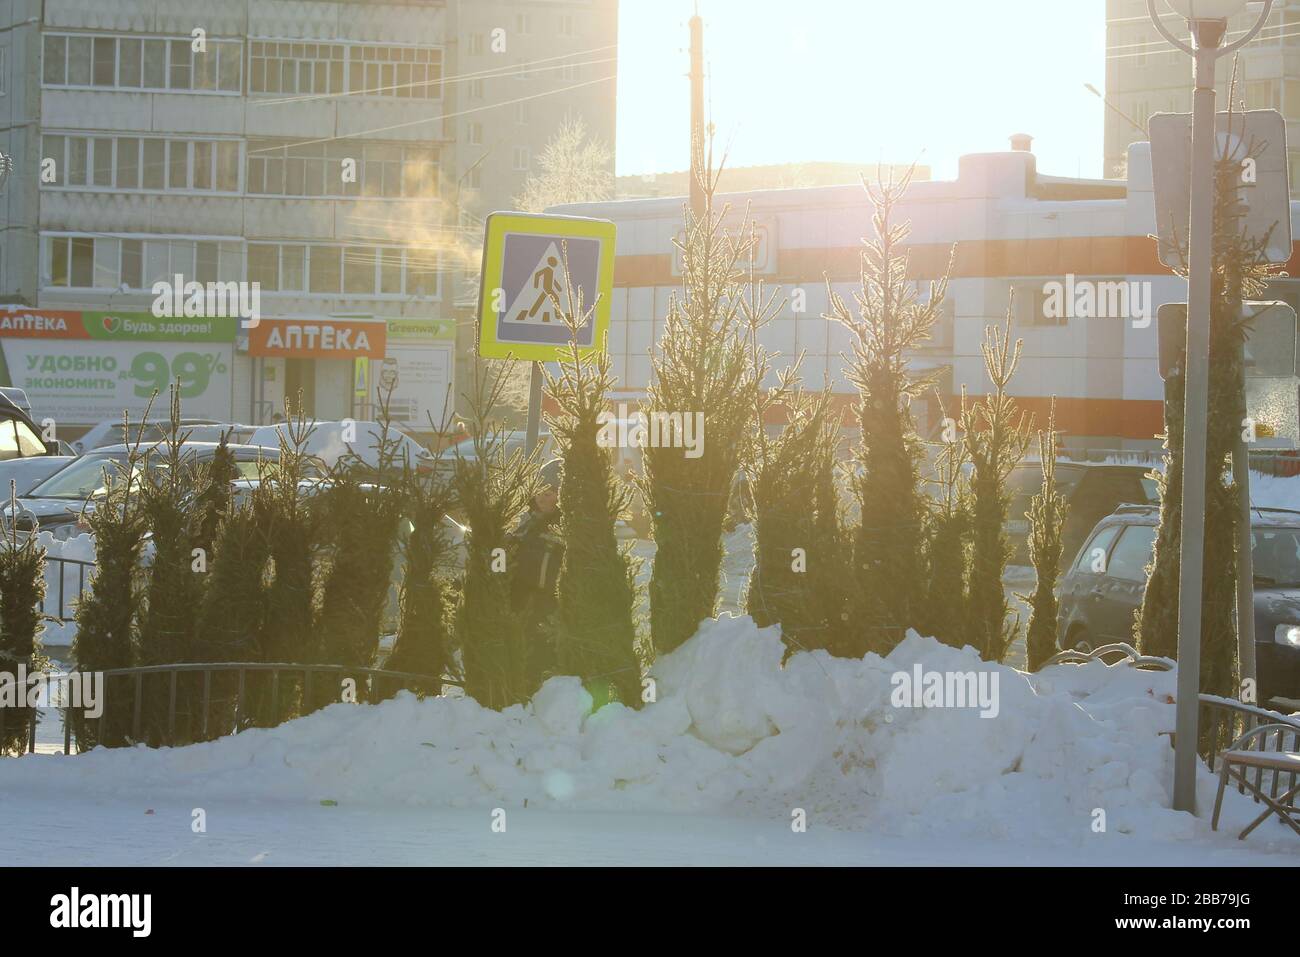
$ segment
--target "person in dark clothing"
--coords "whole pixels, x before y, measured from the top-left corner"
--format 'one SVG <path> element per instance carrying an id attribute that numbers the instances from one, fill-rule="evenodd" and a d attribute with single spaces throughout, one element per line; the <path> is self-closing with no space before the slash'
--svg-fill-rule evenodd
<path id="1" fill-rule="evenodd" d="M 514 533 L 516 562 L 511 595 L 512 610 L 522 617 L 529 649 L 529 673 L 540 682 L 555 666 L 554 648 L 546 629 L 546 623 L 557 607 L 556 587 L 565 549 L 558 528 L 558 500 L 563 464 L 557 459 L 547 463 L 540 471 L 542 486 L 530 503 L 530 509 Z"/>

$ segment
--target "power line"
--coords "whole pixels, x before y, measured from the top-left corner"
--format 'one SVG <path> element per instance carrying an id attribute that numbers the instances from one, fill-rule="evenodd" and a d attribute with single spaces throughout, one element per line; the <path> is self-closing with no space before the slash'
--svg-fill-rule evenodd
<path id="1" fill-rule="evenodd" d="M 252 100 L 250 105 L 265 106 L 350 96 L 371 95 L 385 91 L 462 82 L 466 80 L 506 77 L 540 64 L 597 53 L 616 48 L 616 45 L 606 45 L 591 49 L 531 60 L 526 60 L 510 65 L 474 72 L 445 76 L 432 80 L 416 81 L 411 83 L 385 85 L 372 89 L 265 99 Z M 596 60 L 559 64 L 555 67 L 591 65 L 616 61 L 617 57 L 609 57 Z"/>
<path id="2" fill-rule="evenodd" d="M 1132 47 L 1145 47 L 1146 49 L 1126 53 L 1108 54 L 1106 59 L 1110 60 L 1164 53 L 1175 54 L 1179 52 L 1171 47 L 1162 39 L 1143 41 L 1128 44 L 1118 44 L 1106 47 L 1106 51 L 1125 49 Z M 1247 47 L 1263 42 L 1283 40 L 1300 36 L 1300 31 L 1286 33 L 1263 35 L 1271 30 L 1283 30 L 1293 27 L 1294 23 L 1280 24 L 1263 28 L 1258 36 L 1248 43 Z M 1244 35 L 1245 31 L 1239 31 L 1238 36 Z"/>
<path id="3" fill-rule="evenodd" d="M 617 74 L 603 77 L 570 85 L 553 90 L 463 110 L 377 128 L 329 137 L 317 138 L 255 150 L 248 151 L 248 156 L 303 146 L 371 136 L 376 134 L 473 114 L 500 107 L 525 102 L 574 90 L 617 79 Z"/>

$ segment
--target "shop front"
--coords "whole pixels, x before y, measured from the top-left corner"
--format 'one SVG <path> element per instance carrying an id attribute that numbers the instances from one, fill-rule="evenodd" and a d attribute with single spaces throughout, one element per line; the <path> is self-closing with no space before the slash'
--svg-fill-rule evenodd
<path id="1" fill-rule="evenodd" d="M 358 368 L 384 360 L 388 329 L 384 320 L 365 317 L 264 318 L 248 332 L 248 353 L 253 361 L 254 392 L 249 415 L 262 424 L 286 415 L 289 403 L 297 411 L 300 396 L 303 412 L 310 418 L 328 421 L 346 418 L 366 418 L 358 410 Z M 368 382 L 363 391 L 371 392 Z"/>

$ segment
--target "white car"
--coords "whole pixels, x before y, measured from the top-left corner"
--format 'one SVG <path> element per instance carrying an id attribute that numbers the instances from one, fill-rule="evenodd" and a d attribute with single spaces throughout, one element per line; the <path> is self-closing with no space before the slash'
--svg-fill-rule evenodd
<path id="1" fill-rule="evenodd" d="M 307 421 L 311 430 L 304 450 L 328 470 L 341 463 L 348 464 L 360 463 L 373 468 L 379 467 L 379 446 L 384 427 L 377 421 Z M 388 428 L 389 442 L 396 440 L 393 465 L 400 468 L 405 460 L 420 473 L 432 471 L 435 457 L 412 437 L 390 424 Z M 282 434 L 288 442 L 289 423 L 278 423 L 274 425 L 258 427 L 246 440 L 247 444 L 279 448 Z"/>
<path id="2" fill-rule="evenodd" d="M 122 418 L 101 421 L 71 444 L 79 455 L 106 446 L 133 442 L 139 437 L 142 445 L 152 444 L 166 437 L 170 428 L 169 421 L 161 419 L 152 419 L 144 423 L 137 420 L 130 423 L 130 435 L 125 431 Z M 189 431 L 189 427 L 219 425 L 216 420 L 197 418 L 183 418 L 179 421 L 183 431 Z M 192 440 L 216 440 L 207 436 L 195 435 Z"/>

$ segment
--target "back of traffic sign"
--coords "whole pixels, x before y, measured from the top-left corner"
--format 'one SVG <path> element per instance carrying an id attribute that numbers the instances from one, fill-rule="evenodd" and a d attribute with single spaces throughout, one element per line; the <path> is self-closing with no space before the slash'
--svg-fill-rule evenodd
<path id="1" fill-rule="evenodd" d="M 489 358 L 514 358 L 537 361 L 556 361 L 568 354 L 571 335 L 563 313 L 587 320 L 576 335 L 580 349 L 603 348 L 609 321 L 613 279 L 616 227 L 610 220 L 496 211 L 487 218 L 480 289 L 478 342 L 480 355 Z"/>
<path id="2" fill-rule="evenodd" d="M 1277 110 L 1240 111 L 1216 115 L 1216 163 L 1232 163 L 1241 209 L 1241 231 L 1248 241 L 1262 243 L 1257 264 L 1282 264 L 1290 260 L 1292 249 L 1288 165 L 1285 121 Z M 1160 263 L 1172 268 L 1186 267 L 1191 191 L 1190 168 L 1191 113 L 1160 113 L 1150 117 L 1149 132 Z"/>

